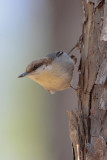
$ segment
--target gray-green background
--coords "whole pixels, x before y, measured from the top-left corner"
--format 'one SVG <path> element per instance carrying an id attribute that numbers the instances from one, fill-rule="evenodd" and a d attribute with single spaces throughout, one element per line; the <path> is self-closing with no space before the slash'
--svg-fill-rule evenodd
<path id="1" fill-rule="evenodd" d="M 76 108 L 77 104 L 76 94 L 70 89 L 51 95 L 39 85 L 27 78 L 19 79 L 18 80 L 17 76 L 25 71 L 25 68 L 28 63 L 33 60 L 44 56 L 54 51 L 58 50 L 62 50 L 68 52 L 76 42 L 81 32 L 81 18 L 80 1 L 76 0 L 0 0 L 0 160 L 72 160 L 72 146 L 69 138 L 68 125 L 68 120 L 66 111 L 71 109 Z M 77 50 L 73 54 L 79 54 Z"/>

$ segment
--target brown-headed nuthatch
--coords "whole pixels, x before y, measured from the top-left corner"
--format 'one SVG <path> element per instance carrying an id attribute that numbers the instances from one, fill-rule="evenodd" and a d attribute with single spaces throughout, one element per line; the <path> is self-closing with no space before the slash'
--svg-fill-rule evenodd
<path id="1" fill-rule="evenodd" d="M 74 63 L 75 64 L 77 60 L 75 56 L 72 55 L 71 58 L 67 53 L 58 51 L 59 52 L 56 52 L 52 53 L 41 59 L 33 61 L 27 66 L 26 71 L 26 72 L 20 75 L 19 74 L 19 78 L 21 77 L 25 77 L 25 76 L 30 78 L 38 83 L 46 89 L 52 93 L 56 92 L 57 91 L 63 90 L 71 87 L 71 83 L 70 85 L 72 79 L 74 67 Z"/>

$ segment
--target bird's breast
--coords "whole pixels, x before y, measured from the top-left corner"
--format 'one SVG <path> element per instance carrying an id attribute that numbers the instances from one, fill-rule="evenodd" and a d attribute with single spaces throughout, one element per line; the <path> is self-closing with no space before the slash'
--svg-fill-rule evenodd
<path id="1" fill-rule="evenodd" d="M 60 74 L 62 73 L 55 72 L 57 71 L 53 72 L 52 71 L 50 72 L 44 72 L 39 75 L 36 77 L 35 76 L 35 81 L 37 82 L 46 89 L 50 91 L 50 90 L 52 91 L 63 90 L 69 87 L 70 87 L 71 76 L 66 73 Z"/>

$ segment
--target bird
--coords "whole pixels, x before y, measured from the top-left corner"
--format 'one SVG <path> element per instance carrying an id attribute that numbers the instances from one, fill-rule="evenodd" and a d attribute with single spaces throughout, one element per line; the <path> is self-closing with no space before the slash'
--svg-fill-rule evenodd
<path id="1" fill-rule="evenodd" d="M 51 53 L 46 56 L 46 57 L 36 60 L 32 61 L 26 68 L 26 70 L 25 72 L 18 76 L 18 78 L 27 77 L 35 81 L 41 85 L 41 86 L 47 90 L 52 94 L 56 92 L 57 91 L 61 91 L 71 87 L 74 89 L 71 85 L 72 77 L 73 77 L 74 65 L 76 64 L 77 60 L 77 58 L 73 55 L 69 55 L 65 52 L 61 51 L 57 51 L 52 53 Z"/>

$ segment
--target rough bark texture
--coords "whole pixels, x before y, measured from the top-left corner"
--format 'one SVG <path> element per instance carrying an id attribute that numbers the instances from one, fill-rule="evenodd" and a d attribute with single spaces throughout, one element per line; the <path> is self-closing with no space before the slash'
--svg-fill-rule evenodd
<path id="1" fill-rule="evenodd" d="M 104 40 L 104 32 L 106 35 L 106 26 L 105 26 L 107 19 L 107 4 L 106 0 L 82 0 L 82 4 L 84 12 L 83 23 L 83 37 L 81 47 L 81 59 L 79 69 L 81 72 L 79 79 L 79 87 L 78 96 L 79 100 L 78 107 L 78 111 L 75 112 L 77 113 L 72 112 L 68 112 L 69 119 L 70 135 L 70 136 L 73 146 L 74 159 L 77 160 L 107 160 L 107 146 L 106 148 L 107 140 L 107 46 L 106 37 Z"/>

